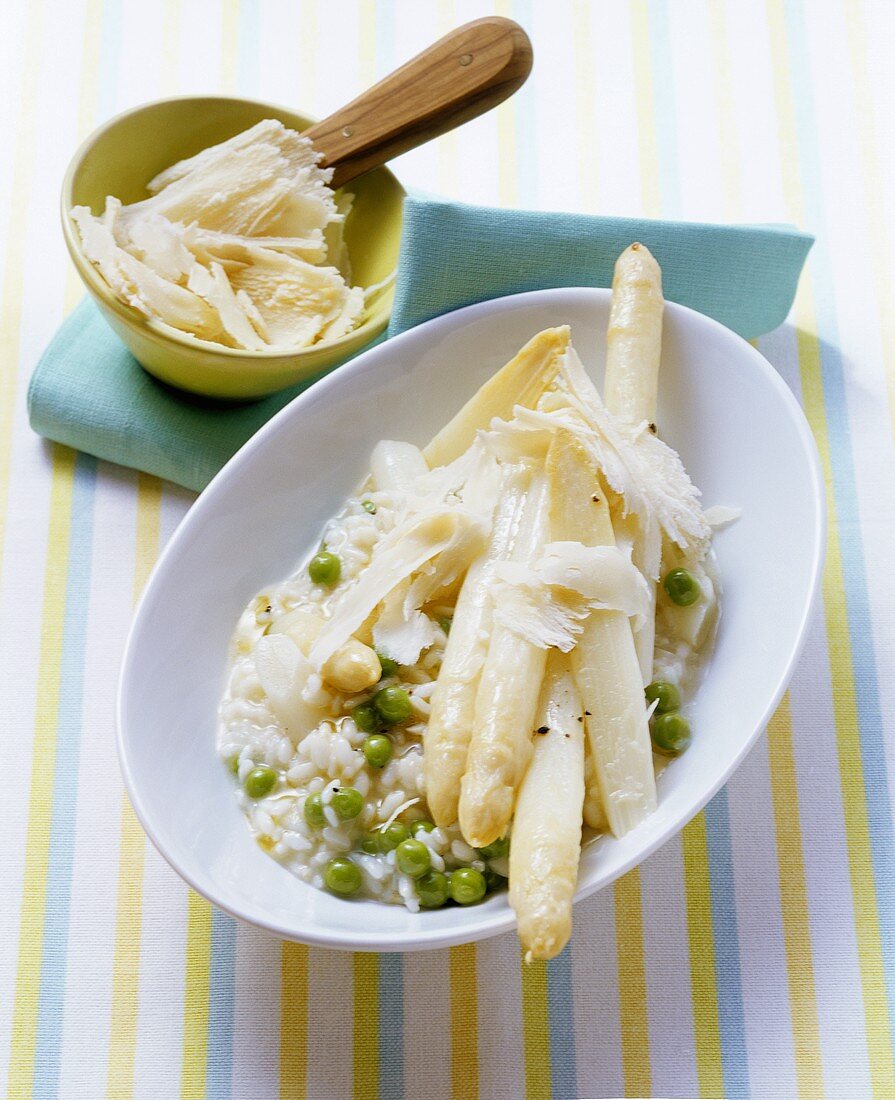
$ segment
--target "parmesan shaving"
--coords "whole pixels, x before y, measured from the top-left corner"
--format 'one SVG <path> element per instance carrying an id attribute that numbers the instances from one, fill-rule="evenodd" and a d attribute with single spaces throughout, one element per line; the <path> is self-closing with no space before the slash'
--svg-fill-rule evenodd
<path id="1" fill-rule="evenodd" d="M 111 195 L 100 218 L 83 206 L 71 210 L 84 253 L 120 300 L 138 311 L 161 329 L 188 333 L 200 339 L 250 351 L 295 350 L 344 336 L 362 323 L 366 307 L 365 288 L 350 286 L 350 265 L 344 239 L 344 222 L 351 208 L 351 195 L 336 196 L 329 186 L 332 171 L 319 168 L 319 158 L 310 141 L 274 120 L 264 120 L 247 131 L 168 168 L 148 183 L 149 198 L 126 206 Z"/>
<path id="2" fill-rule="evenodd" d="M 706 509 L 704 515 L 705 521 L 713 530 L 721 528 L 739 519 L 743 511 L 739 508 L 720 505 L 716 505 Z"/>
<path id="3" fill-rule="evenodd" d="M 541 557 L 531 566 L 515 562 L 500 562 L 495 564 L 493 586 L 494 618 L 523 639 L 541 648 L 557 648 L 566 653 L 573 648 L 590 610 L 618 610 L 640 621 L 649 607 L 649 593 L 645 581 L 628 556 L 616 546 L 586 546 L 577 542 L 554 542 L 546 546 Z"/>
<path id="4" fill-rule="evenodd" d="M 332 653 L 348 640 L 395 587 L 436 556 L 451 547 L 456 540 L 467 540 L 471 558 L 487 536 L 489 526 L 481 517 L 457 508 L 414 517 L 390 531 L 376 547 L 370 563 L 352 586 L 347 590 L 321 632 L 310 653 L 312 667 L 319 670 Z"/>

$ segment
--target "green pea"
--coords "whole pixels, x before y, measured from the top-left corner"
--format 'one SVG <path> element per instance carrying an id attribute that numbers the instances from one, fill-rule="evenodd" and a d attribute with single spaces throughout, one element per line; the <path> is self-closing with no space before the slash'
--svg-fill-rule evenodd
<path id="1" fill-rule="evenodd" d="M 396 850 L 396 865 L 401 872 L 415 878 L 420 876 L 430 869 L 431 863 L 430 852 L 428 848 L 423 842 L 413 839 L 407 839 L 400 843 Z"/>
<path id="2" fill-rule="evenodd" d="M 396 661 L 377 650 L 376 653 L 380 661 L 382 672 L 381 678 L 384 679 L 394 676 L 399 666 Z"/>
<path id="3" fill-rule="evenodd" d="M 659 680 L 651 682 L 645 689 L 645 695 L 648 703 L 657 702 L 654 714 L 659 715 L 679 709 L 681 702 L 679 690 L 673 683 Z"/>
<path id="4" fill-rule="evenodd" d="M 371 832 L 364 835 L 360 842 L 360 846 L 361 850 L 368 854 L 374 855 L 381 854 L 382 850 L 381 841 L 381 834 L 375 832 Z"/>
<path id="5" fill-rule="evenodd" d="M 332 892 L 341 896 L 350 896 L 356 893 L 360 888 L 362 881 L 361 871 L 354 862 L 347 858 L 339 857 L 331 860 L 327 863 L 324 873 L 324 881 L 327 888 Z"/>
<path id="6" fill-rule="evenodd" d="M 452 618 L 448 616 L 443 616 L 438 618 L 438 623 L 445 634 L 449 634 L 452 626 Z"/>
<path id="7" fill-rule="evenodd" d="M 361 502 L 364 509 L 368 514 L 375 515 L 377 512 L 377 505 L 373 502 L 369 500 L 365 500 Z"/>
<path id="8" fill-rule="evenodd" d="M 424 819 L 419 819 L 419 820 L 412 822 L 409 827 L 411 836 L 415 837 L 422 832 L 430 833 L 435 830 L 435 826 L 431 821 Z"/>
<path id="9" fill-rule="evenodd" d="M 406 825 L 398 821 L 393 821 L 386 829 L 379 831 L 381 849 L 384 853 L 397 848 L 400 843 L 407 839 L 408 835 L 408 829 Z"/>
<path id="10" fill-rule="evenodd" d="M 338 817 L 344 821 L 352 820 L 360 814 L 364 805 L 363 797 L 360 791 L 352 787 L 343 787 L 334 792 L 330 803 Z"/>
<path id="11" fill-rule="evenodd" d="M 415 887 L 421 906 L 425 908 L 438 908 L 446 902 L 449 896 L 449 884 L 447 876 L 437 871 L 428 871 L 416 880 Z"/>
<path id="12" fill-rule="evenodd" d="M 485 878 L 480 872 L 472 868 L 459 868 L 451 873 L 449 884 L 449 890 L 451 898 L 460 905 L 468 905 L 478 903 L 485 895 L 487 887 Z"/>
<path id="13" fill-rule="evenodd" d="M 326 821 L 322 799 L 319 792 L 308 795 L 305 800 L 303 808 L 303 813 L 305 820 L 310 827 L 316 829 L 322 828 L 326 825 Z"/>
<path id="14" fill-rule="evenodd" d="M 501 859 L 508 855 L 510 846 L 510 841 L 508 837 L 503 837 L 482 848 L 477 849 L 478 854 L 486 861 Z"/>
<path id="15" fill-rule="evenodd" d="M 678 568 L 668 572 L 663 581 L 663 585 L 668 596 L 674 604 L 684 607 L 694 604 L 701 596 L 701 588 L 696 578 L 688 569 Z"/>
<path id="16" fill-rule="evenodd" d="M 244 781 L 245 792 L 253 799 L 259 799 L 271 792 L 277 781 L 277 772 L 272 768 L 266 765 L 262 765 L 249 772 Z"/>
<path id="17" fill-rule="evenodd" d="M 489 893 L 502 889 L 506 885 L 507 879 L 503 876 L 495 872 L 488 868 L 484 873 L 487 889 Z"/>
<path id="18" fill-rule="evenodd" d="M 392 746 L 388 737 L 381 734 L 376 734 L 366 738 L 363 745 L 363 750 L 366 760 L 372 767 L 381 768 L 387 764 L 392 755 Z"/>
<path id="19" fill-rule="evenodd" d="M 413 708 L 410 697 L 406 691 L 394 685 L 390 685 L 377 692 L 372 699 L 372 704 L 383 721 L 390 725 L 394 725 L 405 721 L 411 716 Z"/>
<path id="20" fill-rule="evenodd" d="M 376 709 L 370 703 L 364 703 L 352 709 L 351 716 L 360 731 L 366 733 L 370 734 L 379 732 L 382 728 L 382 721 Z"/>
<path id="21" fill-rule="evenodd" d="M 660 752 L 670 755 L 677 755 L 683 752 L 689 745 L 691 738 L 691 732 L 689 723 L 678 711 L 657 716 L 651 723 L 651 736 L 653 744 Z"/>
<path id="22" fill-rule="evenodd" d="M 324 550 L 315 555 L 311 560 L 308 567 L 308 572 L 312 583 L 331 587 L 338 583 L 341 575 L 341 559 L 335 554 Z"/>

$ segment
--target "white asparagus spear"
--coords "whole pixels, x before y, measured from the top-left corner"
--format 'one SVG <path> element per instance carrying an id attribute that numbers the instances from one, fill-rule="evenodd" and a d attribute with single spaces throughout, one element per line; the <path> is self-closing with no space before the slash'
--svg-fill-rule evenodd
<path id="1" fill-rule="evenodd" d="M 589 739 L 586 739 L 585 756 L 585 794 L 583 810 L 584 824 L 596 832 L 605 833 L 608 829 L 608 822 L 600 791 L 598 778 Z"/>
<path id="2" fill-rule="evenodd" d="M 534 407 L 546 387 L 555 377 L 559 360 L 569 346 L 570 334 L 568 325 L 539 332 L 519 351 L 515 357 L 488 380 L 424 449 L 424 455 L 430 467 L 445 465 L 463 454 L 473 442 L 478 431 L 487 428 L 495 417 L 509 419 L 516 405 Z"/>
<path id="3" fill-rule="evenodd" d="M 487 655 L 477 690 L 473 731 L 461 786 L 459 821 L 464 838 L 474 847 L 484 847 L 506 834 L 512 816 L 516 792 L 529 762 L 534 719 L 546 661 L 546 651 L 524 640 L 503 624 L 497 623 L 492 629 Z M 549 487 L 544 474 L 536 474 L 532 480 L 511 557 L 513 561 L 534 562 L 541 553 L 549 535 Z"/>
<path id="4" fill-rule="evenodd" d="M 291 738 L 297 743 L 320 722 L 320 711 L 305 701 L 302 692 L 312 671 L 307 659 L 294 641 L 284 634 L 270 634 L 259 639 L 254 650 L 254 661 L 259 680 L 273 712 Z"/>
<path id="5" fill-rule="evenodd" d="M 614 269 L 609 325 L 607 335 L 607 356 L 604 386 L 604 400 L 608 409 L 616 415 L 635 423 L 654 420 L 656 413 L 658 374 L 661 353 L 662 323 L 664 304 L 659 264 L 643 244 L 634 243 L 619 256 Z"/>
<path id="6" fill-rule="evenodd" d="M 648 249 L 642 244 L 634 243 L 621 254 L 615 265 L 607 340 L 607 356 L 603 398 L 609 411 L 634 425 L 646 421 L 653 426 L 656 416 L 658 374 L 661 356 L 662 322 L 664 305 L 660 267 Z M 649 580 L 652 605 L 634 637 L 644 683 L 651 681 L 655 633 L 655 585 Z M 638 544 L 635 538 L 634 561 L 642 570 Z"/>
<path id="7" fill-rule="evenodd" d="M 531 475 L 531 468 L 523 463 L 507 467 L 503 476 L 488 545 L 468 570 L 456 603 L 441 668 L 433 694 L 425 741 L 424 758 L 427 802 L 434 821 L 439 826 L 453 825 L 457 819 L 461 779 L 464 772 L 475 712 L 476 690 L 487 651 L 487 639 L 491 610 L 487 577 L 494 562 L 509 556 Z"/>
<path id="8" fill-rule="evenodd" d="M 407 490 L 417 478 L 428 472 L 429 468 L 423 455 L 419 448 L 407 442 L 385 440 L 378 443 L 371 454 L 370 466 L 374 485 L 377 490 Z"/>
<path id="9" fill-rule="evenodd" d="M 607 819 L 614 835 L 623 836 L 656 808 L 656 790 L 642 679 L 629 618 L 623 612 L 594 610 L 587 619 L 572 655 L 573 672 L 585 709 L 585 723 Z M 582 541 L 585 545 L 613 545 L 615 541 L 608 506 L 596 464 L 575 435 L 563 430 L 557 433 L 546 458 L 552 498 L 552 538 Z"/>
<path id="10" fill-rule="evenodd" d="M 580 855 L 582 810 L 584 795 L 584 741 L 581 702 L 566 655 L 554 650 L 550 654 L 537 714 L 532 759 L 519 790 L 514 817 L 509 864 L 509 900 L 516 913 L 519 935 L 527 960 L 553 958 L 562 950 L 571 935 L 573 898 L 576 887 Z"/>

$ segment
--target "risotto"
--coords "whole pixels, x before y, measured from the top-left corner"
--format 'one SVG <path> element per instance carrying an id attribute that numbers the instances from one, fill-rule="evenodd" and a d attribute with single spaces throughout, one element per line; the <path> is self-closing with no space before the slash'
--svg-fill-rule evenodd
<path id="1" fill-rule="evenodd" d="M 567 327 L 540 332 L 478 392 L 423 451 L 408 443 L 382 441 L 372 453 L 369 478 L 323 530 L 319 544 L 291 577 L 260 592 L 241 615 L 232 641 L 227 685 L 220 709 L 218 751 L 234 773 L 236 798 L 259 845 L 295 876 L 330 893 L 423 909 L 474 904 L 507 884 L 528 957 L 552 958 L 568 940 L 581 845 L 603 831 L 620 837 L 649 818 L 657 804 L 656 774 L 692 740 L 685 708 L 715 633 L 720 588 L 711 553 L 712 514 L 704 512 L 678 456 L 660 439 L 654 422 L 662 306 L 658 264 L 642 246 L 634 245 L 617 262 L 603 398 L 576 356 Z"/>

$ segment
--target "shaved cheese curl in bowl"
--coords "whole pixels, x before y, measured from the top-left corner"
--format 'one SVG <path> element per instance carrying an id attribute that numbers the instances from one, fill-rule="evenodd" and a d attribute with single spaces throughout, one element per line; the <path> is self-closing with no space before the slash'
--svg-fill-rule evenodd
<path id="1" fill-rule="evenodd" d="M 728 330 L 691 310 L 662 302 L 658 266 L 641 246 L 620 257 L 615 291 L 570 288 L 535 292 L 484 303 L 438 318 L 371 350 L 291 403 L 241 450 L 202 495 L 170 542 L 145 590 L 127 646 L 117 701 L 123 775 L 139 818 L 161 852 L 190 885 L 227 912 L 291 940 L 354 950 L 415 950 L 467 942 L 517 927 L 526 958 L 553 958 L 573 934 L 573 903 L 612 882 L 680 830 L 720 787 L 756 741 L 782 695 L 803 641 L 823 557 L 823 496 L 816 449 L 796 400 L 762 355 Z M 190 776 L 191 798 L 183 800 L 170 775 Z"/>
<path id="2" fill-rule="evenodd" d="M 129 110 L 100 127 L 77 151 L 66 174 L 61 198 L 63 234 L 76 269 L 104 317 L 141 365 L 161 381 L 194 393 L 231 400 L 259 397 L 319 375 L 357 352 L 384 330 L 390 313 L 399 242 L 403 190 L 388 169 L 379 168 L 352 182 L 347 192 L 332 192 L 308 141 L 299 136 L 314 120 L 275 105 L 234 98 L 207 96 L 161 100 Z"/>

